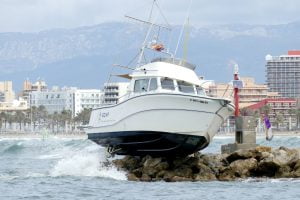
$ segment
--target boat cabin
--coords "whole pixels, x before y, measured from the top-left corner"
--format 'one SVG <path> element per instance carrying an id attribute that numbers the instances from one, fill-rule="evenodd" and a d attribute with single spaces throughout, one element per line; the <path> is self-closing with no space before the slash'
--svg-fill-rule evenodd
<path id="1" fill-rule="evenodd" d="M 172 92 L 177 93 L 183 93 L 197 95 L 206 95 L 204 90 L 200 85 L 204 83 L 199 79 L 194 70 L 195 66 L 185 61 L 180 60 L 171 58 L 158 58 L 149 63 L 138 68 L 132 73 L 131 78 L 131 83 L 129 87 L 129 93 L 135 95 L 140 95 L 146 93 L 168 93 Z"/>
<path id="2" fill-rule="evenodd" d="M 178 80 L 167 77 L 144 77 L 142 78 L 133 79 L 132 81 L 133 85 L 133 89 L 131 92 L 138 95 L 142 93 L 159 92 L 172 92 L 179 93 L 177 92 L 183 93 L 199 95 L 206 95 L 204 90 L 201 86 L 192 84 L 181 80 Z"/>

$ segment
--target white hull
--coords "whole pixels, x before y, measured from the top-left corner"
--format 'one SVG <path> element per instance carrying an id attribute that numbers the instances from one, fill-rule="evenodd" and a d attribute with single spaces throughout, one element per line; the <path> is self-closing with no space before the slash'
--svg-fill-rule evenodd
<path id="1" fill-rule="evenodd" d="M 172 133 L 205 137 L 208 142 L 210 142 L 223 122 L 233 111 L 233 105 L 224 99 L 220 99 L 203 96 L 204 97 L 194 95 L 171 93 L 156 93 L 150 94 L 149 93 L 142 95 L 134 96 L 119 104 L 111 106 L 100 108 L 92 111 L 89 127 L 86 132 L 89 134 L 98 133 L 123 132 L 138 131 L 146 131 Z"/>

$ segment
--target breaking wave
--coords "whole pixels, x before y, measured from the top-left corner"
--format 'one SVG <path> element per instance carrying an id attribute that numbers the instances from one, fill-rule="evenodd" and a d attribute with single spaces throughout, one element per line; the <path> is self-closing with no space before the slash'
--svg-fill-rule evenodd
<path id="1" fill-rule="evenodd" d="M 88 140 L 82 139 L 50 139 L 44 140 L 40 139 L 22 140 L 13 139 L 15 140 L 0 140 L 0 159 L 3 158 L 2 161 L 17 160 L 25 165 L 32 166 L 32 168 L 28 169 L 25 174 L 23 170 L 15 170 L 13 175 L 7 171 L 4 173 L 0 172 L 0 180 L 6 180 L 18 178 L 35 177 L 39 177 L 46 176 L 50 177 L 71 176 L 79 176 L 110 178 L 118 180 L 127 180 L 125 172 L 119 170 L 111 165 L 111 160 L 107 160 L 106 156 L 105 149 Z M 43 165 L 42 169 L 34 167 L 42 164 Z M 0 170 L 1 172 L 1 165 Z"/>

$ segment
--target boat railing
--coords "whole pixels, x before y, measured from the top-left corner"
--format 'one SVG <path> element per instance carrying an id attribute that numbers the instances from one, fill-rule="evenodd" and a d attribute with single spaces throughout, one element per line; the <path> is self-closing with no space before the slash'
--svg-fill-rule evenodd
<path id="1" fill-rule="evenodd" d="M 181 59 L 169 58 L 156 58 L 152 60 L 151 63 L 156 62 L 164 62 L 177 65 L 187 68 L 192 69 L 190 70 L 195 70 L 196 67 L 197 66 L 186 61 Z"/>

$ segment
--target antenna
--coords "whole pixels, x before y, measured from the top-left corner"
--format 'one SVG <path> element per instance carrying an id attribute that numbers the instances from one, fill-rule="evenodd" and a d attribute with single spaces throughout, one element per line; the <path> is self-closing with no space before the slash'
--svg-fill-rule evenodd
<path id="1" fill-rule="evenodd" d="M 185 26 L 185 36 L 183 44 L 183 60 L 187 60 L 188 47 L 189 33 L 189 19 L 188 17 L 187 22 Z"/>
<path id="2" fill-rule="evenodd" d="M 184 28 L 185 25 L 189 17 L 190 10 L 192 3 L 193 0 L 190 0 L 190 2 L 187 12 L 186 17 L 181 30 L 178 40 L 176 48 L 174 53 L 174 57 L 176 56 L 180 41 L 181 41 L 182 36 Z"/>
<path id="3" fill-rule="evenodd" d="M 149 27 L 146 34 L 140 50 L 137 62 L 137 67 L 140 67 L 142 63 L 143 57 L 145 60 L 145 54 L 144 56 L 145 49 L 148 49 L 167 54 L 171 56 L 173 55 L 169 53 L 168 48 L 166 52 L 165 50 L 165 46 L 161 43 L 158 43 L 158 39 L 159 33 L 161 29 L 165 29 L 169 31 L 171 31 L 171 27 L 170 26 L 158 5 L 157 0 L 153 0 L 153 1 L 149 15 L 148 20 L 148 21 L 143 20 L 128 16 L 129 15 L 125 15 L 125 17 L 143 23 L 147 25 L 149 25 Z M 157 7 L 159 12 L 155 14 L 159 14 L 163 17 L 163 18 L 166 24 L 166 26 L 153 23 L 152 20 L 154 19 L 152 19 L 154 8 L 154 6 Z M 156 27 L 158 29 L 158 33 L 151 42 L 147 43 L 151 34 L 153 34 L 151 32 L 154 27 Z M 157 15 L 155 16 L 158 17 Z"/>

